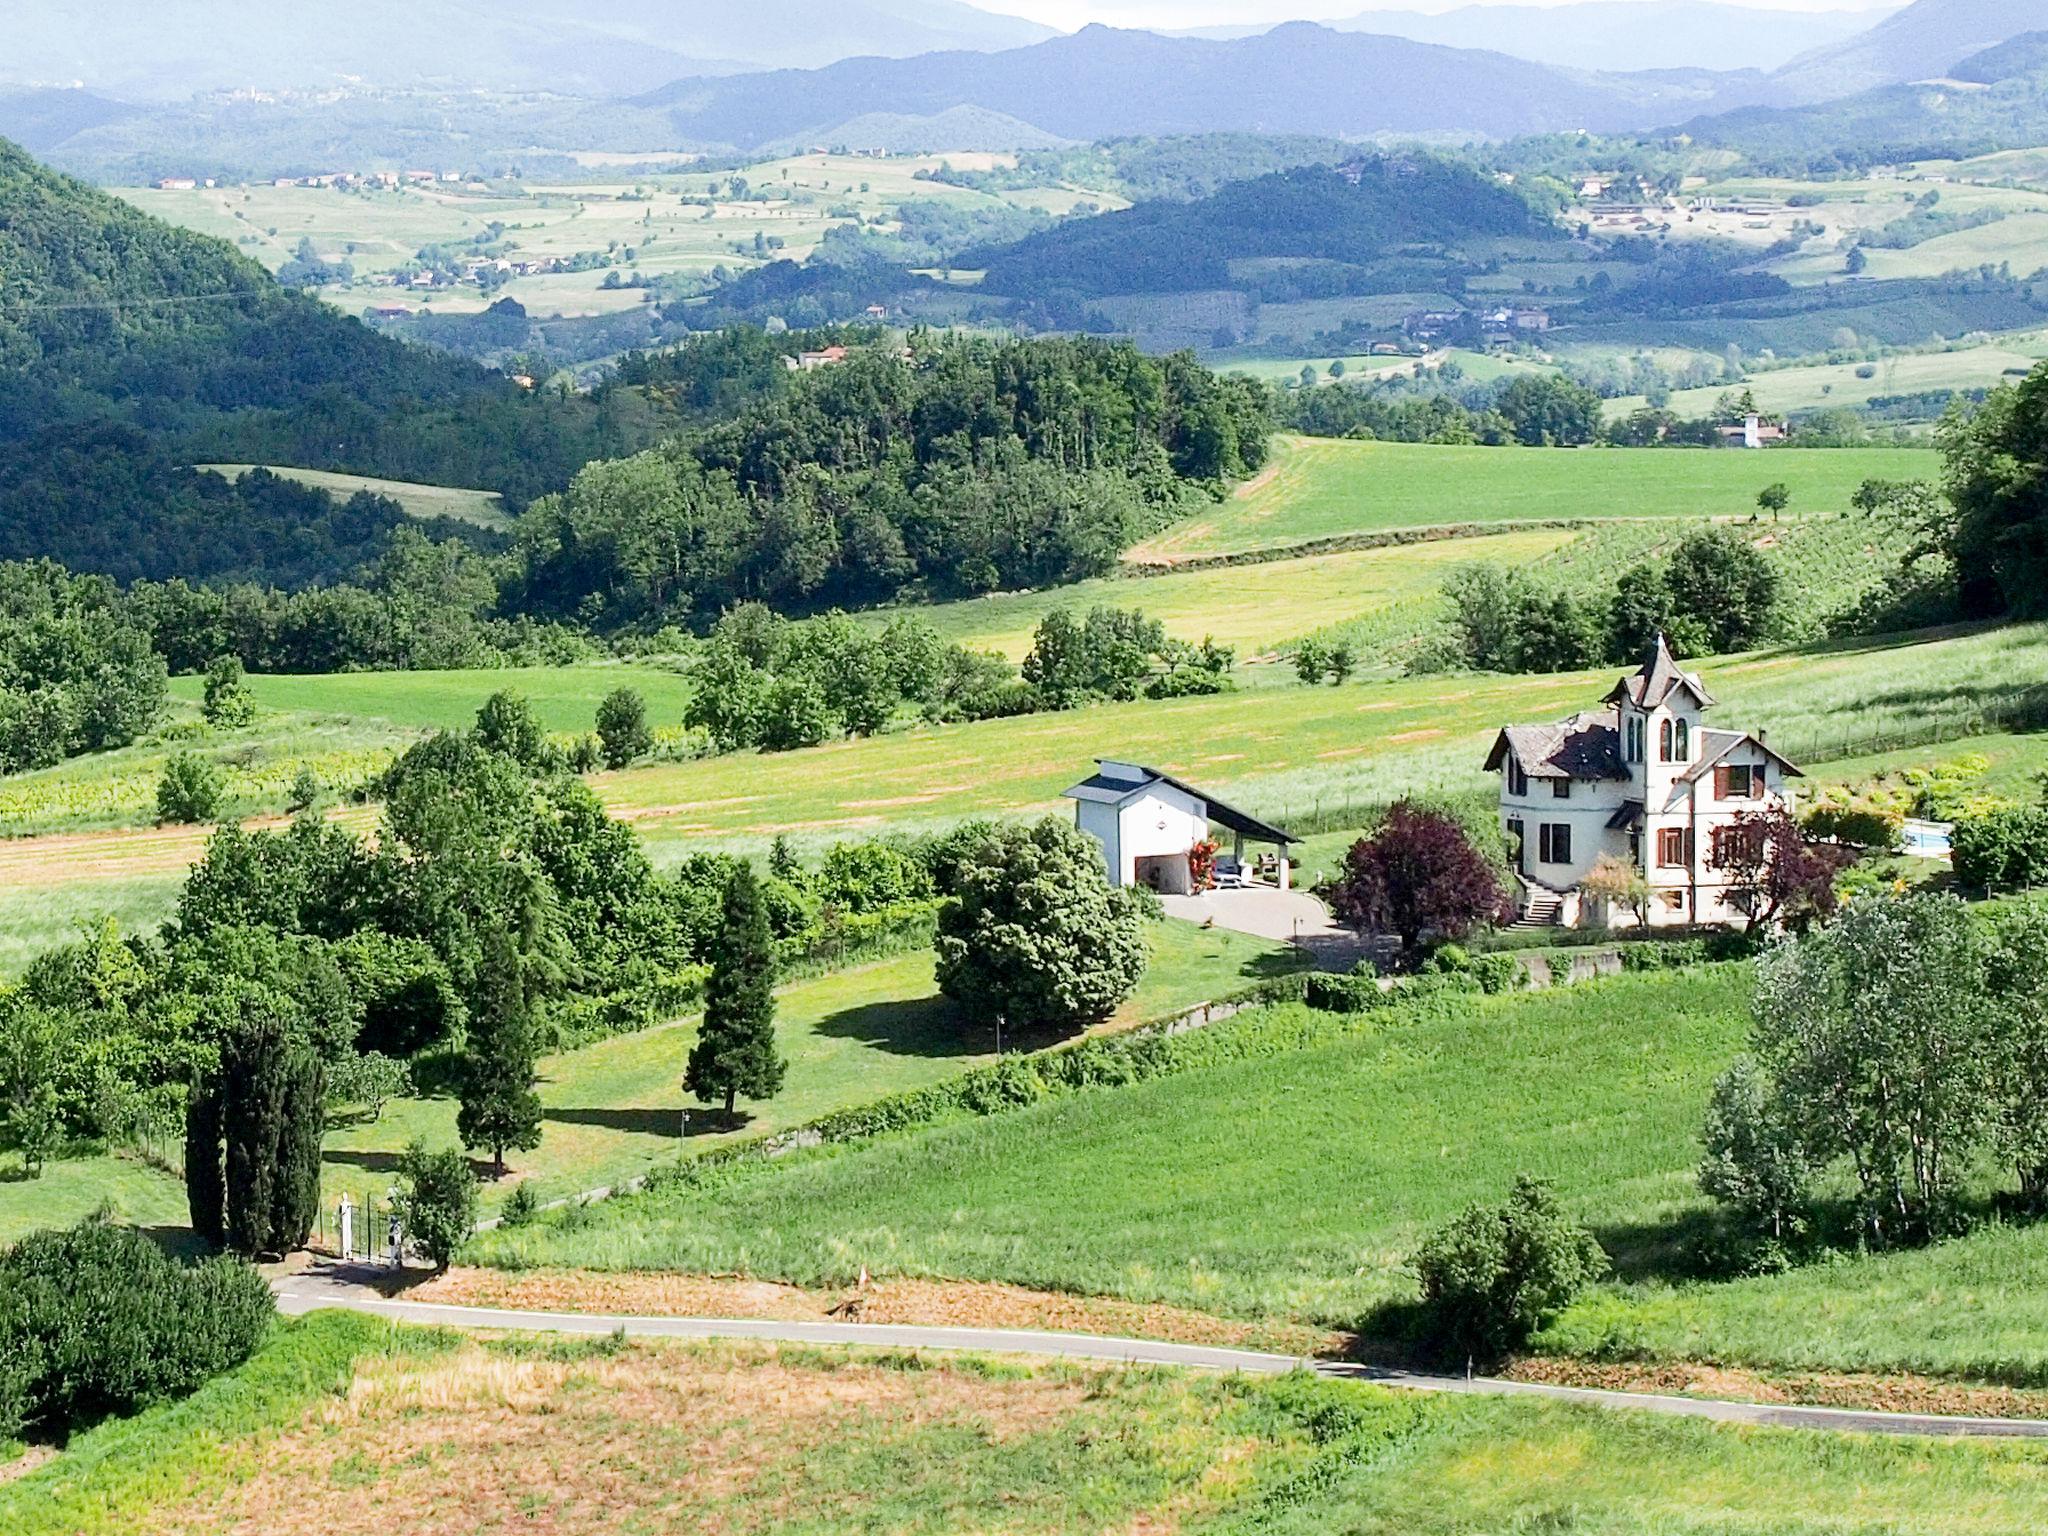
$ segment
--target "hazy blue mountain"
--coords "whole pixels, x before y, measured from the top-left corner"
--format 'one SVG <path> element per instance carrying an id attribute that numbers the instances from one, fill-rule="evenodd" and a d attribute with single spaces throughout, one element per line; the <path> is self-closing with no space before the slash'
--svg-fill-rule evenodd
<path id="1" fill-rule="evenodd" d="M 181 99 L 201 91 L 339 86 L 354 83 L 610 95 L 645 90 L 673 78 L 775 64 L 816 66 L 856 54 L 905 55 L 935 50 L 1012 47 L 1053 35 L 1050 28 L 947 0 L 354 0 L 347 6 L 315 6 L 255 0 L 0 0 L 0 81 L 23 85 L 74 85 L 134 98 Z"/>
<path id="2" fill-rule="evenodd" d="M 1583 0 L 1566 6 L 1468 5 L 1438 13 L 1405 10 L 1371 10 L 1323 23 L 1338 30 L 1368 32 L 1455 47 L 1489 49 L 1527 60 L 1572 68 L 1625 71 L 1691 67 L 1722 70 L 1775 69 L 1805 53 L 1858 35 L 1889 13 L 1890 8 L 1801 11 L 1758 8 L 1716 0 Z M 1263 26 L 1189 29 L 1182 35 L 1225 38 L 1255 35 Z"/>
<path id="3" fill-rule="evenodd" d="M 82 90 L 35 88 L 17 92 L 0 91 L 0 137 L 39 154 L 85 131 L 123 120 L 132 115 L 136 109 Z"/>
<path id="4" fill-rule="evenodd" d="M 1772 76 L 1773 94 L 1778 101 L 1799 104 L 1829 101 L 1874 88 L 1942 77 L 1957 63 L 2016 36 L 2048 25 L 2048 4 L 2042 0 L 1918 0 L 1862 34 L 1802 56 Z"/>
<path id="5" fill-rule="evenodd" d="M 1700 142 L 1736 148 L 1760 163 L 1788 169 L 1827 169 L 1946 156 L 1962 157 L 2048 143 L 2048 29 L 2019 36 L 1949 66 L 1945 79 L 1889 85 L 1827 102 L 1792 108 L 1747 108 L 1686 123 L 1685 131 Z"/>
<path id="6" fill-rule="evenodd" d="M 1503 136 L 1535 131 L 1646 127 L 1759 97 L 1761 75 L 1682 71 L 1619 75 L 1563 70 L 1506 56 L 1292 23 L 1251 38 L 1216 42 L 1095 26 L 1033 46 L 993 53 L 947 53 L 900 60 L 857 58 L 817 70 L 779 70 L 720 79 L 684 78 L 637 101 L 670 110 L 680 140 L 751 147 L 803 139 L 830 144 L 838 126 L 879 112 L 923 116 L 974 106 L 1066 139 L 1236 130 L 1359 137 L 1385 133 Z"/>

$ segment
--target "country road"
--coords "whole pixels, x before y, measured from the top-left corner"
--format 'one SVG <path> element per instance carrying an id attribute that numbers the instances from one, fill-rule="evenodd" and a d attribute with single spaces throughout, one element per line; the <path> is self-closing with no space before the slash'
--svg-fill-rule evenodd
<path id="1" fill-rule="evenodd" d="M 386 1299 L 330 1268 L 280 1278 L 274 1283 L 280 1311 L 295 1316 L 330 1306 L 425 1326 L 660 1338 L 741 1339 L 816 1345 L 965 1351 L 1273 1375 L 1304 1367 L 1320 1375 L 1412 1390 L 1529 1397 L 1752 1426 L 1913 1436 L 2048 1439 L 2048 1420 L 1984 1418 L 1752 1403 L 1556 1386 L 1484 1377 L 1462 1378 L 1230 1348 L 1061 1332 L 903 1325 L 639 1316 L 506 1310 Z"/>

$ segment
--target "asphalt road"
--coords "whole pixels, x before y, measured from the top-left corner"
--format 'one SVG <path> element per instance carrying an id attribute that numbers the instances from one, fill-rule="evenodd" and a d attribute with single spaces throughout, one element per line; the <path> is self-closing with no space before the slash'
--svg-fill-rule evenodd
<path id="1" fill-rule="evenodd" d="M 1481 1377 L 1467 1379 L 1219 1347 L 1060 1332 L 901 1325 L 659 1317 L 503 1310 L 384 1299 L 344 1271 L 329 1269 L 282 1277 L 275 1283 L 280 1311 L 294 1316 L 325 1307 L 342 1307 L 415 1324 L 469 1329 L 710 1339 L 747 1339 L 817 1345 L 948 1350 L 1269 1374 L 1305 1368 L 1324 1376 L 1364 1381 L 1401 1389 L 1529 1397 L 1737 1424 L 1812 1430 L 1931 1437 L 2048 1438 L 2048 1420 L 1975 1418 L 1752 1403 L 1565 1387 Z"/>

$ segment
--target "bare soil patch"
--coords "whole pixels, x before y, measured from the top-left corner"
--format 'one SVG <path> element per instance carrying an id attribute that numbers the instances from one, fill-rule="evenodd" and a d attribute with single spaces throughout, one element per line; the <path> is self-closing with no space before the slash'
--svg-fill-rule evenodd
<path id="1" fill-rule="evenodd" d="M 805 1321 L 842 1321 L 948 1327 L 1022 1329 L 1114 1335 L 1266 1351 L 1308 1357 L 1340 1357 L 1352 1347 L 1350 1336 L 1296 1324 L 1233 1320 L 1175 1307 L 1047 1292 L 1000 1284 L 945 1280 L 892 1279 L 873 1282 L 862 1291 L 822 1292 L 745 1277 L 549 1270 L 515 1272 L 460 1267 L 407 1292 L 407 1300 L 481 1307 L 646 1316 L 687 1316 Z"/>
<path id="2" fill-rule="evenodd" d="M 1691 1363 L 1602 1364 L 1536 1356 L 1519 1361 L 1503 1374 L 1514 1380 L 1639 1393 L 1701 1397 L 1761 1403 L 1975 1417 L 2048 1418 L 2048 1392 L 1948 1381 L 1925 1376 L 1814 1372 L 1770 1373 Z"/>

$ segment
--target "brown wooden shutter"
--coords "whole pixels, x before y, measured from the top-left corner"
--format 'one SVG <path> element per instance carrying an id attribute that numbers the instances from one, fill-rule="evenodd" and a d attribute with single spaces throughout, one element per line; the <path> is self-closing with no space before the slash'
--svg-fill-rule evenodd
<path id="1" fill-rule="evenodd" d="M 1716 765 L 1713 771 L 1713 792 L 1716 799 L 1725 799 L 1729 797 L 1730 771 L 1728 765 Z"/>

